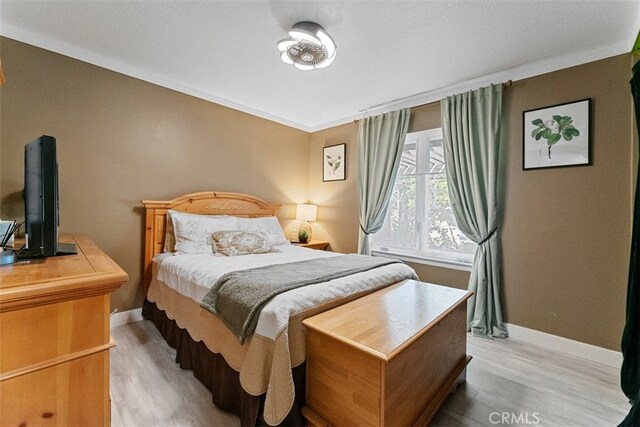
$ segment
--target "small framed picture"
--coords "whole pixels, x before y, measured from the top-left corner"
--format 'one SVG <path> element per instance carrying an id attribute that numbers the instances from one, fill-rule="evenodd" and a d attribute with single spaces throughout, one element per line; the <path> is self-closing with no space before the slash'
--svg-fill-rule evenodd
<path id="1" fill-rule="evenodd" d="M 323 152 L 323 182 L 346 180 L 346 144 L 342 143 L 336 145 L 324 147 Z"/>
<path id="2" fill-rule="evenodd" d="M 590 165 L 592 161 L 591 156 L 590 125 L 590 99 L 576 101 L 523 112 L 523 170 L 547 168 Z"/>

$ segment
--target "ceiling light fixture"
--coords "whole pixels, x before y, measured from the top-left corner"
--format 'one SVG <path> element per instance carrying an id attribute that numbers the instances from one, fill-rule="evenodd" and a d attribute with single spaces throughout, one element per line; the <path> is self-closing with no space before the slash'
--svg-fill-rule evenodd
<path id="1" fill-rule="evenodd" d="M 277 44 L 280 54 L 281 60 L 287 64 L 291 64 L 301 70 L 312 70 L 318 68 L 324 68 L 330 65 L 335 59 L 337 47 L 332 39 L 322 26 L 313 22 L 303 21 L 294 25 L 289 32 L 289 38 L 280 40 Z"/>

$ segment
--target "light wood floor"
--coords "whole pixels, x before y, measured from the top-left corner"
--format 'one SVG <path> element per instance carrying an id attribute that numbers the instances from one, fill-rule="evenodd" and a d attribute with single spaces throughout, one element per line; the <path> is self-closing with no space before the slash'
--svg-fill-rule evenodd
<path id="1" fill-rule="evenodd" d="M 468 337 L 468 352 L 474 357 L 469 366 L 466 384 L 449 398 L 433 422 L 432 426 L 484 426 L 507 425 L 571 426 L 615 426 L 622 420 L 630 407 L 619 387 L 619 370 L 573 357 L 510 340 L 490 340 Z M 239 418 L 219 410 L 212 404 L 209 391 L 195 379 L 190 371 L 181 370 L 174 362 L 175 351 L 167 345 L 149 320 L 112 328 L 112 334 L 118 344 L 111 354 L 112 426 L 239 426 Z M 508 422 L 502 423 L 503 412 Z"/>

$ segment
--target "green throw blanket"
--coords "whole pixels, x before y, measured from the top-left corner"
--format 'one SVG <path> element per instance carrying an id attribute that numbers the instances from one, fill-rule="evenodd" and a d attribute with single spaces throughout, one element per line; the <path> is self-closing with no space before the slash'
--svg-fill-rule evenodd
<path id="1" fill-rule="evenodd" d="M 324 282 L 362 272 L 393 263 L 401 263 L 397 260 L 360 255 L 351 254 L 282 264 L 278 264 L 226 273 L 218 279 L 202 301 L 201 307 L 215 314 L 223 320 L 227 326 L 237 337 L 241 343 L 254 332 L 262 308 L 274 297 L 289 290 L 305 286 Z"/>

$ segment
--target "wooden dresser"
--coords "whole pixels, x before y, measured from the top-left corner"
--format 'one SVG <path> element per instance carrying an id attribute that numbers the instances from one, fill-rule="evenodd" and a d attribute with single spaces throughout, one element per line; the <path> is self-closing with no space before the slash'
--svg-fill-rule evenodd
<path id="1" fill-rule="evenodd" d="M 306 405 L 301 411 L 311 426 L 403 426 L 428 424 L 448 395 L 465 376 L 465 369 L 470 359 L 466 354 L 466 300 L 471 296 L 471 292 L 410 280 L 406 280 L 305 320 L 303 324 L 307 327 L 307 372 Z"/>
<path id="2" fill-rule="evenodd" d="M 26 261 L 0 267 L 0 424 L 10 426 L 109 426 L 110 420 L 109 379 L 109 349 L 115 345 L 110 337 L 110 294 L 129 278 L 124 271 L 87 238 L 80 236 L 65 236 L 61 242 L 76 242 L 78 254 Z"/>

